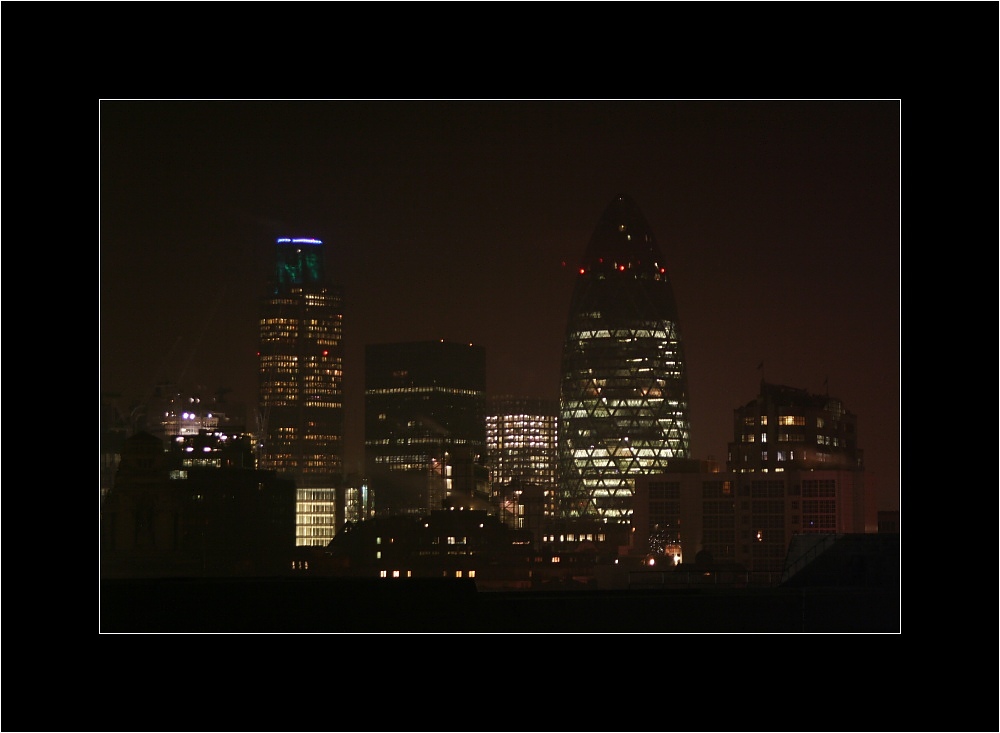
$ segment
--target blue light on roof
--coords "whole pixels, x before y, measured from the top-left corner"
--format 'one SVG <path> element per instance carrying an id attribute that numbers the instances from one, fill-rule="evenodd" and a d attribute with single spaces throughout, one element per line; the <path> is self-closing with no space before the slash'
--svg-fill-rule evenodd
<path id="1" fill-rule="evenodd" d="M 293 238 L 284 237 L 276 239 L 277 243 L 285 243 L 308 244 L 323 244 L 322 240 L 311 238 Z"/>

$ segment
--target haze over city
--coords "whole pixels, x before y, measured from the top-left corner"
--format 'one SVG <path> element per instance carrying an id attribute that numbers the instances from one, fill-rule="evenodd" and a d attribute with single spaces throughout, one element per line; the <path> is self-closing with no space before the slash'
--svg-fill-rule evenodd
<path id="1" fill-rule="evenodd" d="M 899 508 L 900 404 L 900 106 L 898 100 L 105 100 L 100 103 L 100 391 L 121 392 L 126 405 L 146 400 L 160 381 L 211 394 L 222 388 L 231 403 L 252 407 L 256 399 L 257 316 L 279 236 L 314 236 L 326 242 L 331 273 L 345 289 L 346 470 L 362 470 L 365 344 L 435 339 L 483 344 L 487 355 L 487 393 L 558 398 L 560 354 L 576 266 L 604 209 L 615 195 L 627 194 L 642 208 L 663 253 L 677 303 L 689 376 L 692 456 L 724 461 L 735 409 L 756 397 L 761 379 L 838 397 L 858 418 L 858 442 L 879 493 L 879 509 Z"/>

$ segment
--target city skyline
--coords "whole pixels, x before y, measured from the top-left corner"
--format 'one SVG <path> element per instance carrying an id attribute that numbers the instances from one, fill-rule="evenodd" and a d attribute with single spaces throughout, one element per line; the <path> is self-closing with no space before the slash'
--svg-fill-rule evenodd
<path id="1" fill-rule="evenodd" d="M 480 344 L 487 350 L 487 393 L 554 399 L 558 394 L 560 353 L 576 265 L 607 202 L 620 193 L 635 199 L 658 239 L 674 289 L 688 362 L 691 399 L 691 456 L 725 461 L 734 409 L 755 398 L 761 379 L 838 397 L 858 417 L 859 445 L 879 487 L 879 509 L 899 508 L 899 360 L 900 111 L 898 101 L 473 100 L 119 101 L 101 102 L 100 390 L 121 392 L 125 401 L 142 400 L 158 382 L 173 381 L 186 388 L 228 389 L 234 402 L 255 402 L 258 316 L 277 236 L 311 236 L 327 243 L 332 277 L 344 286 L 346 471 L 359 471 L 362 463 L 364 345 L 436 339 Z"/>

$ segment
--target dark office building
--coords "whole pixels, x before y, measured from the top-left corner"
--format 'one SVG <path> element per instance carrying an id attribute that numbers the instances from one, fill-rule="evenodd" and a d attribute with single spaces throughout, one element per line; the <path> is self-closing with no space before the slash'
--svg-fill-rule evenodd
<path id="1" fill-rule="evenodd" d="M 759 396 L 734 411 L 734 435 L 725 472 L 708 462 L 679 463 L 660 475 L 644 476 L 637 480 L 633 518 L 632 552 L 672 558 L 677 563 L 690 564 L 703 552 L 718 562 L 736 564 L 756 574 L 781 574 L 792 541 L 800 535 L 872 534 L 878 530 L 874 491 L 866 484 L 861 451 L 857 444 L 857 419 L 836 397 L 762 382 Z"/>
<path id="2" fill-rule="evenodd" d="M 485 349 L 479 346 L 440 341 L 366 345 L 365 382 L 365 464 L 376 513 L 381 515 L 395 513 L 422 513 L 441 508 L 449 501 L 460 498 L 489 497 L 485 462 Z"/>
<path id="3" fill-rule="evenodd" d="M 734 441 L 729 446 L 728 470 L 735 472 L 775 472 L 795 468 L 811 470 L 859 470 L 863 468 L 863 453 L 857 446 L 857 417 L 845 409 L 841 401 L 826 394 L 812 394 L 804 389 L 766 383 L 762 380 L 759 396 L 734 411 Z"/>
<path id="4" fill-rule="evenodd" d="M 627 523 L 631 515 L 635 477 L 665 471 L 674 460 L 688 458 L 690 441 L 687 376 L 676 304 L 664 259 L 645 217 L 632 199 L 621 195 L 610 203 L 598 222 L 580 265 L 569 311 L 562 356 L 559 427 L 559 481 L 561 513 L 567 518 L 593 516 L 611 523 Z"/>
<path id="5" fill-rule="evenodd" d="M 342 289 L 333 283 L 326 270 L 323 241 L 317 239 L 283 237 L 276 240 L 274 273 L 261 307 L 259 357 L 259 412 L 261 439 L 259 467 L 293 479 L 298 487 L 296 544 L 324 546 L 332 539 L 337 523 L 336 498 L 343 471 L 344 427 L 343 386 Z"/>

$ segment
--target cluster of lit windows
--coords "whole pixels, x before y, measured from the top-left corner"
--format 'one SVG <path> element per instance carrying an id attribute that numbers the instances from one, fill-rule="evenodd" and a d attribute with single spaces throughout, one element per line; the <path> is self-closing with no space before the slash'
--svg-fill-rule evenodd
<path id="1" fill-rule="evenodd" d="M 797 433 L 781 432 L 778 435 L 778 442 L 805 442 L 805 435 L 800 432 Z"/>
<path id="2" fill-rule="evenodd" d="M 546 543 L 571 543 L 587 541 L 592 542 L 606 542 L 607 536 L 603 533 L 595 533 L 591 532 L 585 533 L 571 533 L 557 535 L 551 534 L 543 536 L 542 541 Z M 552 560 L 558 562 L 557 555 Z"/>
<path id="3" fill-rule="evenodd" d="M 301 488 L 297 490 L 297 500 L 301 502 L 313 501 L 324 502 L 331 502 L 335 501 L 337 490 L 332 489 Z"/>
<path id="4" fill-rule="evenodd" d="M 778 417 L 778 424 L 781 426 L 805 426 L 805 417 L 800 415 L 782 415 Z"/>
<path id="5" fill-rule="evenodd" d="M 315 430 L 317 432 L 307 433 L 302 438 L 307 442 L 339 443 L 341 439 L 340 434 L 329 432 L 318 432 L 321 428 L 314 423 L 309 423 L 309 427 Z"/>
<path id="6" fill-rule="evenodd" d="M 436 545 L 440 544 L 453 545 L 464 545 L 468 544 L 468 539 L 465 535 L 461 537 L 451 536 L 445 537 L 433 537 L 431 540 L 431 544 Z"/>
<path id="7" fill-rule="evenodd" d="M 669 338 L 669 332 L 663 328 L 644 328 L 621 330 L 597 329 L 576 331 L 568 336 L 569 340 L 593 342 L 608 339 L 628 343 L 638 339 L 646 339 L 665 340 Z M 630 359 L 629 361 L 636 362 L 644 361 L 644 357 Z"/>
<path id="8" fill-rule="evenodd" d="M 515 449 L 551 447 L 555 442 L 552 436 L 548 437 L 529 435 L 510 435 L 504 439 L 502 443 L 504 451 L 507 455 L 512 455 Z"/>
<path id="9" fill-rule="evenodd" d="M 220 468 L 222 464 L 221 458 L 201 458 L 184 458 L 182 461 L 182 465 L 187 468 Z"/>
<path id="10" fill-rule="evenodd" d="M 288 378 L 293 377 L 298 367 L 298 357 L 292 355 L 276 354 L 274 355 L 262 354 L 260 358 L 261 370 L 274 378 L 285 375 Z"/>
<path id="11" fill-rule="evenodd" d="M 289 371 L 281 371 L 267 370 L 266 374 L 266 378 L 261 380 L 261 391 L 276 394 L 298 394 L 299 388 L 299 381 L 293 373 Z"/>
<path id="12" fill-rule="evenodd" d="M 324 291 L 318 292 L 311 292 L 303 294 L 303 299 L 308 307 L 318 307 L 326 310 L 332 307 L 339 307 L 341 301 L 340 297 Z M 342 317 L 339 313 L 333 316 L 338 320 Z"/>
<path id="13" fill-rule="evenodd" d="M 310 389 L 314 390 L 327 389 L 332 391 L 338 389 L 338 384 L 331 378 L 335 376 L 330 369 L 325 369 L 318 372 L 303 369 L 302 382 Z"/>
<path id="14" fill-rule="evenodd" d="M 298 328 L 298 320 L 285 318 L 267 318 L 260 321 L 260 334 L 261 342 L 266 344 L 271 343 L 293 343 L 297 340 Z"/>
<path id="15" fill-rule="evenodd" d="M 316 407 L 334 409 L 338 409 L 342 407 L 342 402 L 336 401 L 327 401 L 316 398 L 317 399 L 311 399 L 303 400 L 303 405 L 307 407 Z"/>
<path id="16" fill-rule="evenodd" d="M 534 481 L 554 481 L 557 461 L 557 432 L 558 418 L 554 415 L 503 414 L 488 416 L 486 420 L 486 439 L 487 459 L 493 482 L 500 485 L 507 485 L 518 479 L 530 479 Z"/>
<path id="17" fill-rule="evenodd" d="M 297 526 L 320 525 L 329 529 L 335 516 L 331 506 L 323 506 L 317 509 L 315 505 L 303 505 L 299 504 L 297 507 L 298 514 L 296 520 Z"/>
<path id="18" fill-rule="evenodd" d="M 327 546 L 336 533 L 336 490 L 332 488 L 297 488 L 296 493 L 296 546 Z"/>
<path id="19" fill-rule="evenodd" d="M 275 394 L 297 394 L 299 389 L 298 385 L 298 381 L 294 374 L 288 371 L 282 372 L 269 371 L 262 387 L 262 391 Z"/>
<path id="20" fill-rule="evenodd" d="M 330 457 L 308 458 L 300 462 L 300 466 L 304 473 L 335 473 L 340 464 L 339 458 L 335 456 Z"/>
<path id="21" fill-rule="evenodd" d="M 442 387 L 434 386 L 432 387 L 374 388 L 366 390 L 366 395 L 405 394 L 417 395 L 426 394 L 442 394 L 468 396 L 483 396 L 482 390 Z"/>
<path id="22" fill-rule="evenodd" d="M 386 466 L 394 471 L 416 471 L 427 470 L 429 458 L 425 455 L 416 455 L 400 456 L 396 455 L 386 456 L 381 455 L 375 456 L 374 461 L 377 465 Z"/>

